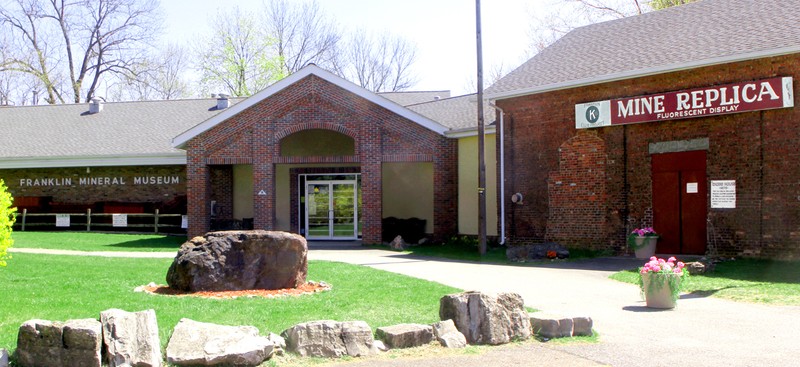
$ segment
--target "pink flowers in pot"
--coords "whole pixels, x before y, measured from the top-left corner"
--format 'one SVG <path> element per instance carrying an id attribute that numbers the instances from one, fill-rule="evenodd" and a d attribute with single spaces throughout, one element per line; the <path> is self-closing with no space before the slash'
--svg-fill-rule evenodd
<path id="1" fill-rule="evenodd" d="M 683 262 L 677 261 L 675 257 L 671 257 L 666 260 L 653 256 L 640 270 L 640 274 L 652 273 L 671 274 L 683 275 L 685 265 Z"/>
<path id="2" fill-rule="evenodd" d="M 652 227 L 647 227 L 643 228 L 638 228 L 632 231 L 630 235 L 635 235 L 644 237 L 645 236 L 658 236 L 658 235 Z"/>

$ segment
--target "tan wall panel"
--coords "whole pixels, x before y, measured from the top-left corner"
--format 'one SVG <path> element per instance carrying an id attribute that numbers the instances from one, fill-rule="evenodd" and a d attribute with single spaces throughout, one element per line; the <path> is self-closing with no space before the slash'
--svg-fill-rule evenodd
<path id="1" fill-rule="evenodd" d="M 253 197 L 253 170 L 252 165 L 233 165 L 233 215 L 235 219 L 253 218 L 254 214 Z"/>
<path id="2" fill-rule="evenodd" d="M 459 138 L 458 151 L 458 230 L 459 234 L 478 235 L 478 140 L 477 136 Z M 486 173 L 486 207 L 487 235 L 492 236 L 498 235 L 498 218 L 497 211 L 498 203 L 497 176 L 496 141 L 495 134 L 486 135 L 484 144 Z"/>
<path id="3" fill-rule="evenodd" d="M 382 168 L 382 217 L 410 218 L 414 217 L 426 220 L 426 233 L 432 233 L 434 216 L 433 203 L 433 163 L 383 163 Z"/>

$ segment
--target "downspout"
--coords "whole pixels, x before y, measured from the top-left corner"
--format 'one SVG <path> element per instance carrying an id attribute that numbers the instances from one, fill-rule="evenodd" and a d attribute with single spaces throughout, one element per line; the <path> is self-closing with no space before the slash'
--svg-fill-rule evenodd
<path id="1" fill-rule="evenodd" d="M 498 111 L 500 115 L 499 122 L 499 138 L 498 136 L 500 147 L 499 157 L 500 165 L 500 218 L 500 237 L 499 244 L 504 245 L 506 240 L 505 233 L 505 177 L 504 162 L 505 164 L 504 155 L 504 131 L 503 127 L 504 121 L 504 110 L 492 103 L 487 103 Z"/>

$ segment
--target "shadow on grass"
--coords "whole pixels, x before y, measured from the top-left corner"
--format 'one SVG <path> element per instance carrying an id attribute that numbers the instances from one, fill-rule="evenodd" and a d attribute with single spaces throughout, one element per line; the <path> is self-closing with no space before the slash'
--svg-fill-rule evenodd
<path id="1" fill-rule="evenodd" d="M 702 275 L 710 279 L 717 278 L 757 282 L 796 284 L 800 284 L 800 261 L 763 260 L 753 259 L 737 259 L 737 260 L 721 262 L 717 264 L 713 272 Z"/>
<path id="2" fill-rule="evenodd" d="M 180 236 L 168 236 L 162 238 L 140 239 L 115 243 L 106 245 L 109 247 L 125 249 L 171 249 L 176 251 L 180 248 L 181 244 L 185 242 L 187 238 Z"/>
<path id="3" fill-rule="evenodd" d="M 721 291 L 728 289 L 741 288 L 745 288 L 742 286 L 725 286 L 720 288 L 700 290 L 695 290 L 689 293 L 681 295 L 680 299 L 692 299 L 705 298 L 710 297 Z M 756 287 L 755 285 L 746 287 Z"/>

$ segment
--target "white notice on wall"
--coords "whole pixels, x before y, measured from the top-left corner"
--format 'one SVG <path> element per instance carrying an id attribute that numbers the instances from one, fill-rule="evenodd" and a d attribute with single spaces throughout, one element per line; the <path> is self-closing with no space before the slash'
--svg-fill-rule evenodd
<path id="1" fill-rule="evenodd" d="M 113 227 L 127 227 L 128 225 L 127 218 L 127 214 L 113 214 L 112 217 L 112 221 Z"/>
<path id="2" fill-rule="evenodd" d="M 182 215 L 181 218 L 181 228 L 185 229 L 188 228 L 188 215 Z"/>
<path id="3" fill-rule="evenodd" d="M 686 193 L 698 193 L 698 183 L 696 182 L 691 182 L 686 184 Z"/>
<path id="4" fill-rule="evenodd" d="M 736 208 L 736 180 L 712 180 L 710 183 L 711 187 L 710 198 L 712 209 L 719 208 Z"/>
<path id="5" fill-rule="evenodd" d="M 70 215 L 68 214 L 56 214 L 56 227 L 69 227 L 70 225 Z"/>

